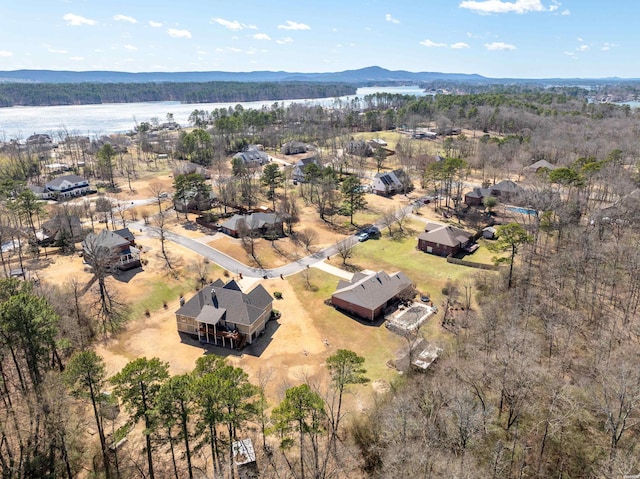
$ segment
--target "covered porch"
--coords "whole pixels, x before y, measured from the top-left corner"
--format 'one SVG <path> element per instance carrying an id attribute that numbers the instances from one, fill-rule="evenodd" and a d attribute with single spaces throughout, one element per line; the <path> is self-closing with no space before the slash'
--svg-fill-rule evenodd
<path id="1" fill-rule="evenodd" d="M 226 310 L 205 305 L 196 319 L 198 332 L 198 339 L 201 343 L 212 344 L 239 350 L 245 345 L 246 337 L 236 328 L 231 328 L 220 323 Z"/>

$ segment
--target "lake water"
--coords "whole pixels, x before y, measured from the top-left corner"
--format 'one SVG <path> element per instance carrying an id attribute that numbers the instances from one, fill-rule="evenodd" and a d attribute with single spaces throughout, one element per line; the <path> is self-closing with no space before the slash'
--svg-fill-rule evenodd
<path id="1" fill-rule="evenodd" d="M 170 101 L 166 102 L 150 102 L 107 104 L 0 108 L 0 140 L 18 139 L 22 140 L 35 133 L 50 133 L 55 140 L 55 133 L 65 130 L 74 135 L 84 135 L 94 137 L 107 134 L 127 132 L 133 129 L 136 124 L 156 118 L 161 122 L 165 121 L 167 113 L 173 113 L 175 121 L 182 126 L 188 126 L 188 117 L 196 109 L 209 111 L 219 108 L 234 107 L 239 104 L 246 109 L 256 109 L 273 105 L 273 101 L 187 104 Z M 332 98 L 301 100 L 286 100 L 277 102 L 286 106 L 293 103 L 318 104 L 329 107 L 335 105 L 338 101 L 348 102 L 357 97 L 361 98 L 367 95 L 379 92 L 395 93 L 422 96 L 426 94 L 422 89 L 416 86 L 404 86 L 400 87 L 373 87 L 359 88 L 355 95 Z"/>

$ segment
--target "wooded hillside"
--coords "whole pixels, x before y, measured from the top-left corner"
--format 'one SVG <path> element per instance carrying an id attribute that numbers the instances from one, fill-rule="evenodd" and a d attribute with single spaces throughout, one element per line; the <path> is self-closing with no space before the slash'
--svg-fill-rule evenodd
<path id="1" fill-rule="evenodd" d="M 0 107 L 68 105 L 162 101 L 177 101 L 185 103 L 235 102 L 317 98 L 331 98 L 355 93 L 356 88 L 350 85 L 333 83 L 291 82 L 257 83 L 235 82 L 217 82 L 195 83 L 73 83 L 0 83 Z"/>

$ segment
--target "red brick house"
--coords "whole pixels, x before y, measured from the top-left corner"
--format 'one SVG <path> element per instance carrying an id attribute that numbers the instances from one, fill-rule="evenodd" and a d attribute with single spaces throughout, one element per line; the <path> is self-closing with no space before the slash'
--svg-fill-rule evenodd
<path id="1" fill-rule="evenodd" d="M 382 314 L 387 307 L 397 300 L 402 293 L 413 287 L 411 280 L 402 271 L 390 275 L 384 271 L 370 274 L 355 273 L 351 281 L 340 281 L 336 290 L 331 296 L 331 303 L 334 307 L 368 320 L 373 321 Z"/>
<path id="2" fill-rule="evenodd" d="M 455 254 L 461 249 L 466 246 L 473 236 L 472 233 L 450 225 L 440 225 L 433 223 L 428 223 L 425 231 L 418 236 L 418 249 L 428 253 L 443 256 L 447 256 L 451 254 Z"/>

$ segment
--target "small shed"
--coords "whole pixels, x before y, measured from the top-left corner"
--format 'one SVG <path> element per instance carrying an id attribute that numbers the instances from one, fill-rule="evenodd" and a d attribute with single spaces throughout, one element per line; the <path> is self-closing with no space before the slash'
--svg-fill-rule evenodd
<path id="1" fill-rule="evenodd" d="M 490 226 L 486 227 L 482 230 L 482 235 L 484 239 L 495 239 L 497 236 L 497 230 L 495 227 Z"/>
<path id="2" fill-rule="evenodd" d="M 234 459 L 238 472 L 239 479 L 256 479 L 259 477 L 259 473 L 257 464 L 255 451 L 251 439 L 244 439 L 244 440 L 233 442 L 232 447 Z"/>

